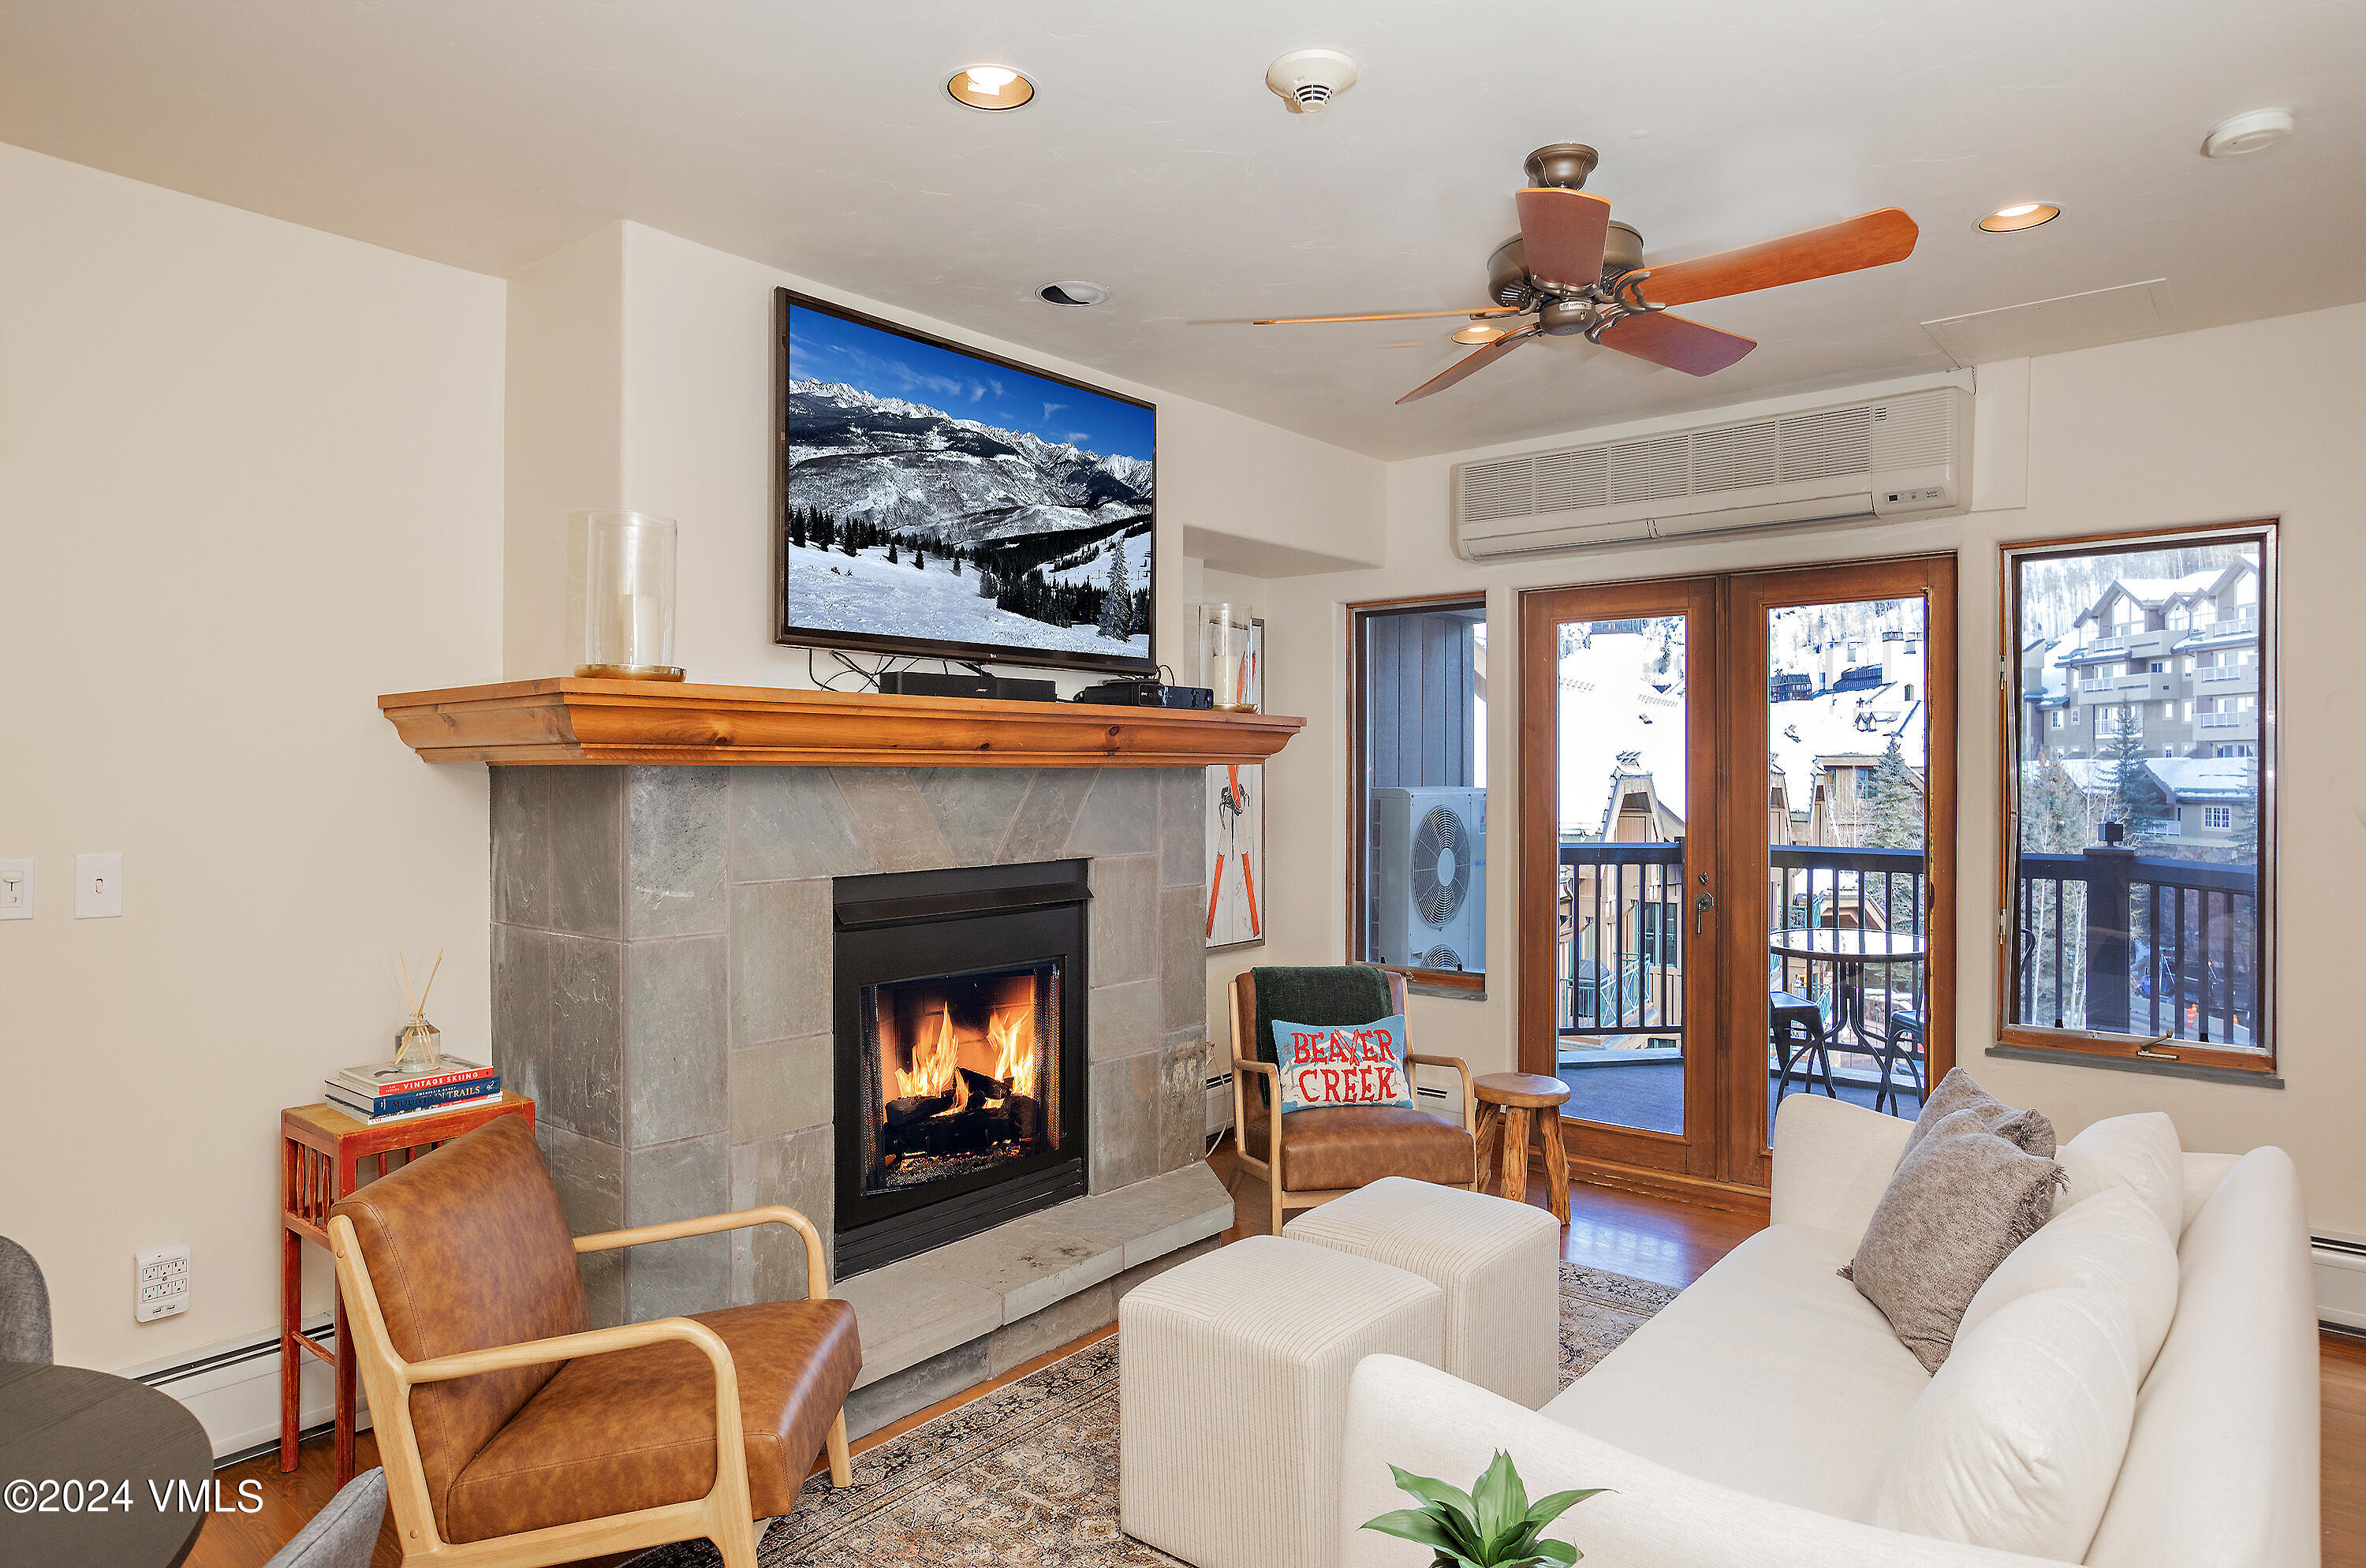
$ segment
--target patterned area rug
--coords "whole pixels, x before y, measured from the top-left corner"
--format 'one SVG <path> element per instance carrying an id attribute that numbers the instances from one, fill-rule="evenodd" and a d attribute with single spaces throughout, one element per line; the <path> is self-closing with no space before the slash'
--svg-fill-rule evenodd
<path id="1" fill-rule="evenodd" d="M 759 1540 L 760 1568 L 849 1568 L 897 1562 L 960 1568 L 1023 1563 L 1037 1568 L 1166 1568 L 1177 1561 L 1124 1536 L 1118 1521 L 1119 1372 L 1117 1340 L 1113 1336 L 855 1457 L 853 1487 L 838 1492 L 820 1477 L 807 1483 L 793 1514 L 772 1521 Z M 1587 1371 L 1678 1293 L 1671 1288 L 1563 1262 L 1560 1309 L 1560 1381 L 1564 1387 Z M 702 1540 L 658 1549 L 635 1560 L 629 1568 L 719 1568 L 712 1544 Z"/>

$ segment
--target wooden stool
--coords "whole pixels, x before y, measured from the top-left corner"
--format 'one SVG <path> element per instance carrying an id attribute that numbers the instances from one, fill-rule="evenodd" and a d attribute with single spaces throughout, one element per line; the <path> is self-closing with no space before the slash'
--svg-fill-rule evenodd
<path id="1" fill-rule="evenodd" d="M 1551 1213 L 1565 1226 L 1569 1222 L 1568 1171 L 1559 1109 L 1571 1096 L 1570 1087 L 1556 1077 L 1514 1072 L 1478 1076 L 1472 1082 L 1480 1111 L 1477 1155 L 1480 1187 L 1484 1190 L 1500 1142 L 1502 1158 L 1501 1196 L 1525 1202 L 1528 1136 L 1533 1114 L 1544 1111 L 1541 1132 Z"/>

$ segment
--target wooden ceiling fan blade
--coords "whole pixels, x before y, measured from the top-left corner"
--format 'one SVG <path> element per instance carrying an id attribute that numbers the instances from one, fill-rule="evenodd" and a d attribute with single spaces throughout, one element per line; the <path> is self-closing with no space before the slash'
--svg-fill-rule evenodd
<path id="1" fill-rule="evenodd" d="M 1263 319 L 1250 323 L 1258 325 L 1349 322 L 1458 317 L 1482 318 L 1518 313 L 1519 307 L 1487 306 L 1458 310 Z"/>
<path id="2" fill-rule="evenodd" d="M 1401 405 L 1430 395 L 1453 385 L 1538 334 L 1537 329 L 1532 326 L 1511 333 L 1460 358 L 1446 369 L 1396 400 Z"/>
<path id="3" fill-rule="evenodd" d="M 1564 288 L 1581 288 L 1599 283 L 1612 204 L 1606 198 L 1585 191 L 1534 186 L 1518 192 L 1517 206 L 1527 272 L 1537 281 Z"/>
<path id="4" fill-rule="evenodd" d="M 1912 254 L 1920 229 L 1904 210 L 1892 207 L 1761 243 L 1651 267 L 1640 273 L 1641 293 L 1652 304 L 1669 305 L 1731 296 L 1898 262 Z"/>
<path id="5" fill-rule="evenodd" d="M 1602 346 L 1695 376 L 1711 375 L 1738 362 L 1756 346 L 1755 341 L 1661 310 L 1622 318 L 1602 331 L 1598 341 Z"/>

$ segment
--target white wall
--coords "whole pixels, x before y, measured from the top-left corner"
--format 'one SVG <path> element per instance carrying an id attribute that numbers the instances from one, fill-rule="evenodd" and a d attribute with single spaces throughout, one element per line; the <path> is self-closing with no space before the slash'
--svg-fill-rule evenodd
<path id="1" fill-rule="evenodd" d="M 488 892 L 485 770 L 422 764 L 374 709 L 377 693 L 491 679 L 500 655 L 503 284 L 5 146 L 0 149 L 0 854 L 38 857 L 37 918 L 0 926 L 0 1231 L 28 1247 L 49 1276 L 60 1360 L 110 1369 L 166 1361 L 277 1327 L 277 1108 L 317 1100 L 324 1073 L 389 1049 L 401 1013 L 377 966 L 399 947 L 448 950 L 430 1011 L 454 1050 L 486 1051 Z M 141 1326 L 132 1321 L 133 1252 L 176 1239 L 193 1245 L 193 1306 L 185 1315 Z M 124 852 L 124 917 L 75 920 L 72 856 L 92 850 Z M 325 1310 L 327 1280 L 316 1258 L 310 1305 Z"/>
<path id="2" fill-rule="evenodd" d="M 1567 437 L 1396 463 L 1388 468 L 1386 567 L 1267 584 L 1269 705 L 1309 716 L 1308 728 L 1270 771 L 1268 894 L 1273 937 L 1264 951 L 1211 964 L 1211 1028 L 1226 1033 L 1218 985 L 1245 963 L 1336 963 L 1344 950 L 1346 604 L 1403 595 L 1485 591 L 1491 614 L 1489 777 L 1515 779 L 1515 595 L 1523 588 L 1948 549 L 1960 552 L 1961 696 L 1958 1057 L 2000 1095 L 2045 1109 L 2067 1135 L 2094 1119 L 2144 1108 L 2169 1111 L 2191 1148 L 2235 1150 L 2276 1142 L 2299 1160 L 2317 1230 L 2366 1235 L 2366 1187 L 2354 1123 L 2366 1098 L 2366 1043 L 2348 978 L 2366 873 L 2366 674 L 2348 651 L 2366 570 L 2356 452 L 2366 423 L 2366 305 L 1987 367 L 1980 376 L 1977 511 L 1966 518 L 1563 556 L 1477 568 L 1452 556 L 1447 523 L 1450 466 L 1470 457 L 1566 445 Z M 2281 775 L 2282 1091 L 1986 1057 L 1994 1035 L 1995 670 L 1999 541 L 2273 515 L 2282 517 L 2284 735 Z M 1411 1028 L 1425 1048 L 1462 1050 L 1481 1071 L 1514 1065 L 1515 887 L 1506 874 L 1489 885 L 1490 994 L 1483 1003 L 1414 998 Z M 1516 796 L 1499 783 L 1490 825 L 1500 847 L 1515 841 Z M 1586 439 L 1692 422 L 1691 418 L 1583 433 Z M 1830 392 L 1729 412 L 1842 399 Z"/>
<path id="3" fill-rule="evenodd" d="M 840 291 L 634 223 L 617 223 L 513 280 L 507 676 L 526 678 L 569 671 L 578 658 L 564 635 L 566 513 L 615 503 L 675 518 L 680 526 L 677 659 L 697 683 L 807 686 L 807 651 L 771 644 L 774 288 L 784 287 L 1155 402 L 1158 406 L 1160 657 L 1184 666 L 1187 532 L 1195 554 L 1231 549 L 1264 560 L 1377 558 L 1382 464 L 1232 413 Z M 560 393 L 587 406 L 581 422 L 539 420 L 520 405 Z M 609 439 L 605 409 L 612 395 L 617 412 Z"/>

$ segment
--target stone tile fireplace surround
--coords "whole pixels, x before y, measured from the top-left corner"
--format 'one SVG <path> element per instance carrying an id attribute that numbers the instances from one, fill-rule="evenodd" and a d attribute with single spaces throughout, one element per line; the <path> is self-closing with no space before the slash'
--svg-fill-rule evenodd
<path id="1" fill-rule="evenodd" d="M 1088 1198 L 1006 1225 L 1023 1258 L 980 1256 L 983 1281 L 944 1272 L 998 1232 L 859 1278 L 846 1292 L 863 1314 L 866 1351 L 891 1331 L 910 1355 L 947 1337 L 911 1317 L 911 1303 L 955 1285 L 947 1311 L 973 1327 L 993 1316 L 1008 1325 L 1170 1248 L 1212 1235 L 1214 1179 L 1180 1178 L 1106 1199 L 1200 1162 L 1205 1116 L 1204 775 L 1200 767 L 896 768 L 892 767 L 495 766 L 490 770 L 494 1057 L 512 1086 L 537 1100 L 539 1135 L 578 1234 L 777 1201 L 800 1209 L 829 1238 L 833 1220 L 831 878 L 843 875 L 1079 858 L 1090 861 Z M 804 1293 L 802 1245 L 779 1226 L 586 1258 L 594 1323 L 608 1325 Z M 1109 1267 L 1091 1266 L 1076 1234 L 1089 1205 Z M 1209 1216 L 1171 1235 L 1176 1206 Z M 1057 1237 L 1053 1258 L 1028 1238 Z"/>

